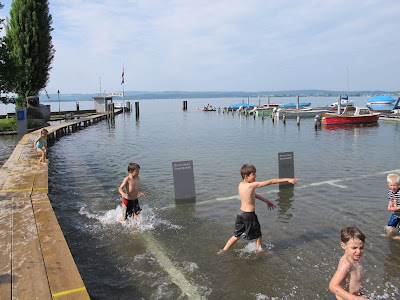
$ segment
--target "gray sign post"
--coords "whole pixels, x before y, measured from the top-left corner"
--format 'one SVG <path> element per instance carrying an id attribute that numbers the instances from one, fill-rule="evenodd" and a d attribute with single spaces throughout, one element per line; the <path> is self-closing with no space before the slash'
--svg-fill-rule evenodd
<path id="1" fill-rule="evenodd" d="M 294 178 L 294 161 L 293 152 L 280 152 L 282 153 L 278 153 L 279 169 L 279 178 Z M 280 189 L 282 187 L 287 188 L 285 187 L 290 187 L 294 186 L 290 183 L 284 182 L 286 183 L 280 183 L 279 185 Z"/>
<path id="2" fill-rule="evenodd" d="M 27 111 L 26 107 L 16 107 L 16 116 L 17 134 L 18 136 L 22 136 L 26 134 L 27 132 Z"/>
<path id="3" fill-rule="evenodd" d="M 184 199 L 189 199 L 193 200 L 196 196 L 195 191 L 194 174 L 193 165 L 193 161 L 181 161 L 177 162 L 172 162 L 173 176 L 174 181 L 175 199 L 181 200 Z"/>

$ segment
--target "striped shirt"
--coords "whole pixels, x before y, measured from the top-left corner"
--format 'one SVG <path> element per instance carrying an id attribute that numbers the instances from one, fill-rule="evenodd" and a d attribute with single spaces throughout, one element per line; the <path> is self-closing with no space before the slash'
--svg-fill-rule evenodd
<path id="1" fill-rule="evenodd" d="M 400 189 L 395 193 L 393 193 L 392 190 L 389 190 L 388 193 L 389 202 L 390 200 L 393 204 L 393 200 L 396 200 L 396 205 L 400 207 Z M 399 218 L 400 218 L 400 210 L 398 211 L 393 212 L 396 217 Z"/>

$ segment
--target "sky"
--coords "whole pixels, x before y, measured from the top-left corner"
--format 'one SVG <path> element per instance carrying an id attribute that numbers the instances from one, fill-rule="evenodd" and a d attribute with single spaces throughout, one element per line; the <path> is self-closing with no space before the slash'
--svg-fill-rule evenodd
<path id="1" fill-rule="evenodd" d="M 131 91 L 270 91 L 316 89 L 325 90 L 373 90 L 400 91 L 399 79 L 400 55 L 400 0 L 394 0 L 239 0 L 54 0 L 49 3 L 53 22 L 52 36 L 55 53 L 49 82 L 46 88 L 48 93 L 94 93 L 104 90 L 108 92 Z M 12 1 L 0 0 L 4 7 L 0 12 L 3 17 L 8 17 Z M 121 85 L 122 68 L 125 72 L 125 85 Z"/>

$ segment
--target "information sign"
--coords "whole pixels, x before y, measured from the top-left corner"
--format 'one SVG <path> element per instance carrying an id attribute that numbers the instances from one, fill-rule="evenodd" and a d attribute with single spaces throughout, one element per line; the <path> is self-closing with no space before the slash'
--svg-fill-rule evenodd
<path id="1" fill-rule="evenodd" d="M 180 161 L 178 162 L 172 162 L 173 176 L 174 181 L 175 199 L 193 199 L 196 197 L 195 190 L 194 174 L 193 165 L 193 161 Z"/>
<path id="2" fill-rule="evenodd" d="M 294 178 L 294 159 L 293 152 L 280 152 L 282 153 L 278 153 L 279 169 L 279 178 Z M 281 183 L 280 182 L 279 187 L 290 187 L 294 186 L 290 183 L 284 182 L 286 183 Z"/>

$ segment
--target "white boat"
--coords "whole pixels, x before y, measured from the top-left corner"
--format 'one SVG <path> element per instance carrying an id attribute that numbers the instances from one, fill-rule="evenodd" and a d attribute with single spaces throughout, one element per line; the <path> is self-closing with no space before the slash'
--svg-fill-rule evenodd
<path id="1" fill-rule="evenodd" d="M 341 99 L 341 103 L 340 104 L 342 108 L 345 107 L 350 106 L 354 106 L 354 102 L 350 100 L 346 99 Z M 338 106 L 338 102 L 333 102 L 331 106 L 333 107 L 337 107 Z"/>
<path id="2" fill-rule="evenodd" d="M 321 115 L 321 114 L 329 112 L 329 109 L 317 109 L 311 108 L 291 109 L 285 109 L 279 108 L 279 109 L 274 112 L 273 112 L 272 116 L 281 118 L 285 115 L 285 118 L 298 118 L 296 117 L 305 118 L 313 118 L 317 115 Z"/>

